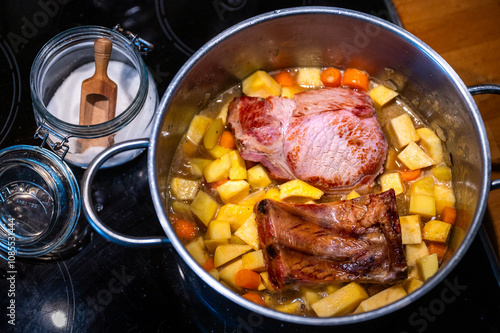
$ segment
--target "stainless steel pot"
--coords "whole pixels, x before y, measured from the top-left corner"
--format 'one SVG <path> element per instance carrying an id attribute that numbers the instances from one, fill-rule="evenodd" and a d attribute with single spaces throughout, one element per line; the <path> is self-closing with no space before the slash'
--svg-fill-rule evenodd
<path id="1" fill-rule="evenodd" d="M 142 246 L 162 245 L 170 242 L 186 264 L 195 284 L 206 301 L 215 307 L 225 307 L 231 311 L 244 310 L 280 322 L 307 325 L 329 326 L 356 323 L 383 316 L 410 304 L 433 288 L 446 277 L 461 259 L 478 231 L 486 208 L 490 188 L 500 188 L 500 181 L 491 182 L 491 158 L 484 125 L 471 93 L 500 93 L 500 87 L 495 85 L 473 87 L 469 90 L 454 71 L 439 55 L 418 39 L 399 27 L 372 16 L 344 9 L 317 7 L 301 7 L 267 13 L 242 22 L 225 31 L 210 41 L 194 54 L 175 76 L 164 94 L 154 121 L 152 139 L 124 143 L 110 148 L 91 163 L 84 177 L 82 185 L 84 212 L 95 229 L 110 240 L 123 245 Z M 226 288 L 197 265 L 177 238 L 169 222 L 165 200 L 167 196 L 167 177 L 174 152 L 191 119 L 214 97 L 258 69 L 269 70 L 297 66 L 316 66 L 357 67 L 384 81 L 391 81 L 402 95 L 411 101 L 432 128 L 443 134 L 446 139 L 446 145 L 452 156 L 454 185 L 456 192 L 458 219 L 451 238 L 450 250 L 437 274 L 412 294 L 390 305 L 368 313 L 335 318 L 305 318 L 282 313 L 258 306 L 245 300 Z M 161 224 L 168 238 L 135 238 L 118 234 L 102 224 L 93 209 L 90 185 L 99 166 L 112 155 L 127 149 L 148 147 L 148 177 L 155 208 Z"/>

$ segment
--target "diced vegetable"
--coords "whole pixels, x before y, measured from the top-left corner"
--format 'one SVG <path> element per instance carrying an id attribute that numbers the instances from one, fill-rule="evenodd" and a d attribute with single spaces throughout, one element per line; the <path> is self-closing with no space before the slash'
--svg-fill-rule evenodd
<path id="1" fill-rule="evenodd" d="M 280 304 L 275 307 L 276 310 L 282 312 L 291 314 L 295 313 L 301 304 L 301 303 L 299 300 L 295 300 L 291 302 L 286 304 Z"/>
<path id="2" fill-rule="evenodd" d="M 264 199 L 266 195 L 266 191 L 262 189 L 261 189 L 249 194 L 246 198 L 242 199 L 238 204 L 243 205 L 253 206 L 258 202 Z"/>
<path id="3" fill-rule="evenodd" d="M 388 171 L 395 171 L 400 169 L 400 163 L 397 158 L 397 154 L 396 150 L 392 149 L 389 149 L 385 163 L 385 170 Z"/>
<path id="4" fill-rule="evenodd" d="M 411 170 L 419 169 L 434 165 L 436 163 L 414 142 L 410 142 L 407 146 L 398 156 L 399 160 L 401 160 L 405 165 L 407 167 Z"/>
<path id="5" fill-rule="evenodd" d="M 187 244 L 185 247 L 188 252 L 199 265 L 201 265 L 205 264 L 209 257 L 209 255 L 207 251 L 206 250 L 202 237 L 198 237 L 197 239 Z"/>
<path id="6" fill-rule="evenodd" d="M 351 282 L 342 288 L 311 305 L 313 309 L 319 317 L 341 316 L 347 314 L 353 310 L 364 300 L 368 298 L 368 295 L 363 287 L 355 282 Z"/>
<path id="7" fill-rule="evenodd" d="M 354 199 L 360 197 L 360 194 L 358 193 L 354 190 L 350 192 L 346 197 L 347 200 Z"/>
<path id="8" fill-rule="evenodd" d="M 455 223 L 456 217 L 456 209 L 452 207 L 448 206 L 445 206 L 442 211 L 441 214 L 441 220 L 444 222 L 449 223 L 453 225 Z"/>
<path id="9" fill-rule="evenodd" d="M 197 195 L 191 204 L 190 208 L 193 214 L 197 216 L 205 225 L 208 225 L 211 220 L 213 220 L 216 214 L 219 207 L 217 203 L 213 200 L 211 196 L 200 190 Z"/>
<path id="10" fill-rule="evenodd" d="M 418 194 L 432 196 L 434 195 L 434 180 L 433 178 L 429 176 L 430 177 L 425 177 L 418 180 L 413 183 L 412 184 L 410 188 L 410 196 L 416 195 Z"/>
<path id="11" fill-rule="evenodd" d="M 275 80 L 283 87 L 291 87 L 295 85 L 296 85 L 295 79 L 291 73 L 287 71 L 281 71 L 275 75 Z"/>
<path id="12" fill-rule="evenodd" d="M 241 200 L 249 195 L 249 190 L 250 186 L 249 183 L 244 180 L 230 180 L 225 183 L 217 188 L 219 194 L 221 199 L 225 203 L 237 203 Z"/>
<path id="13" fill-rule="evenodd" d="M 238 237 L 253 248 L 253 249 L 258 250 L 259 248 L 259 241 L 258 228 L 257 224 L 255 220 L 255 216 L 253 213 L 243 224 L 239 229 L 234 232 L 234 235 Z"/>
<path id="14" fill-rule="evenodd" d="M 231 233 L 230 224 L 228 221 L 214 220 L 209 223 L 205 236 L 206 235 L 207 240 L 208 239 L 216 240 L 223 239 L 228 239 L 231 237 Z"/>
<path id="15" fill-rule="evenodd" d="M 399 93 L 382 85 L 378 85 L 377 87 L 373 88 L 370 92 L 370 96 L 374 102 L 374 103 L 380 107 L 384 105 L 395 98 L 398 94 Z"/>
<path id="16" fill-rule="evenodd" d="M 420 144 L 428 154 L 434 161 L 436 163 L 441 163 L 443 160 L 443 151 L 442 142 L 440 138 L 435 134 L 435 132 L 428 128 L 423 128 L 416 129 L 418 133 L 420 137 Z"/>
<path id="17" fill-rule="evenodd" d="M 275 290 L 269 279 L 269 275 L 268 271 L 266 271 L 261 273 L 260 273 L 262 280 L 264 284 L 270 292 Z"/>
<path id="18" fill-rule="evenodd" d="M 244 298 L 257 304 L 261 306 L 266 306 L 266 304 L 263 298 L 260 296 L 254 293 L 247 293 L 241 296 L 244 297 Z"/>
<path id="19" fill-rule="evenodd" d="M 417 259 L 417 266 L 422 277 L 424 281 L 431 277 L 432 276 L 436 273 L 439 267 L 437 254 L 435 253 Z"/>
<path id="20" fill-rule="evenodd" d="M 182 217 L 183 216 L 187 216 L 191 215 L 190 205 L 186 203 L 178 201 L 174 201 L 172 204 L 172 209 L 175 214 Z"/>
<path id="21" fill-rule="evenodd" d="M 421 279 L 413 278 L 408 278 L 404 283 L 404 287 L 407 293 L 409 294 L 413 292 L 419 288 L 423 285 L 423 281 L 419 280 Z"/>
<path id="22" fill-rule="evenodd" d="M 450 181 L 452 178 L 452 173 L 450 168 L 443 163 L 437 165 L 432 168 L 432 173 L 436 179 L 437 179 L 444 182 Z"/>
<path id="23" fill-rule="evenodd" d="M 269 74 L 262 70 L 258 70 L 242 81 L 242 90 L 245 95 L 253 97 L 259 97 L 266 98 L 270 96 L 280 96 L 281 89 L 281 85 L 273 78 Z"/>
<path id="24" fill-rule="evenodd" d="M 318 68 L 314 68 L 310 67 L 312 68 L 301 68 L 297 71 L 296 80 L 298 85 L 303 86 L 310 88 L 318 88 L 322 86 L 322 83 L 320 78 L 321 74 L 321 70 Z"/>
<path id="25" fill-rule="evenodd" d="M 454 207 L 456 201 L 454 193 L 452 189 L 444 185 L 435 185 L 434 188 L 434 194 L 436 201 L 436 213 L 441 214 L 444 208 L 445 207 L 449 206 L 450 207 Z"/>
<path id="26" fill-rule="evenodd" d="M 247 206 L 235 204 L 226 204 L 221 207 L 217 215 L 216 219 L 230 222 L 231 230 L 235 231 L 244 223 L 253 212 L 253 206 Z"/>
<path id="27" fill-rule="evenodd" d="M 214 255 L 214 264 L 216 268 L 238 257 L 251 250 L 251 247 L 247 245 L 229 244 L 221 245 L 216 248 Z"/>
<path id="28" fill-rule="evenodd" d="M 237 236 L 233 234 L 229 240 L 230 245 L 231 244 L 242 245 L 247 245 L 242 239 Z"/>
<path id="29" fill-rule="evenodd" d="M 401 182 L 400 174 L 397 172 L 394 172 L 390 173 L 386 173 L 380 176 L 379 181 L 380 184 L 382 189 L 382 193 L 390 189 L 394 189 L 396 195 L 400 195 L 404 192 L 404 188 L 402 183 Z"/>
<path id="30" fill-rule="evenodd" d="M 328 68 L 327 68 L 321 72 L 320 78 L 324 86 L 329 87 L 338 87 L 341 85 L 342 79 L 342 74 L 338 69 L 332 67 Z"/>
<path id="31" fill-rule="evenodd" d="M 219 145 L 224 148 L 229 149 L 234 149 L 236 148 L 236 144 L 234 138 L 234 137 L 231 131 L 226 130 L 226 131 L 223 132 L 219 141 Z"/>
<path id="32" fill-rule="evenodd" d="M 193 221 L 190 221 L 179 219 L 175 221 L 174 227 L 176 235 L 183 241 L 192 241 L 196 236 L 197 231 L 198 229 L 196 225 Z"/>
<path id="33" fill-rule="evenodd" d="M 297 180 L 292 180 L 280 185 L 280 201 L 289 198 L 296 197 L 307 198 L 315 200 L 321 198 L 323 192 L 315 187 L 308 184 L 303 181 L 296 179 Z"/>
<path id="34" fill-rule="evenodd" d="M 251 289 L 257 289 L 261 283 L 261 276 L 257 273 L 251 270 L 250 270 L 243 268 L 236 273 L 235 278 L 235 284 L 240 287 L 242 288 Z"/>
<path id="35" fill-rule="evenodd" d="M 419 140 L 419 136 L 413 124 L 412 120 L 409 115 L 405 113 L 390 120 L 390 124 L 389 129 L 390 133 L 396 147 L 396 148 L 400 149 L 408 145 L 409 143 L 414 142 Z"/>
<path id="36" fill-rule="evenodd" d="M 267 186 L 272 183 L 272 181 L 264 167 L 260 164 L 258 164 L 254 166 L 247 170 L 247 176 L 249 184 L 253 187 L 259 188 L 263 188 Z"/>
<path id="37" fill-rule="evenodd" d="M 213 149 L 219 140 L 223 132 L 224 128 L 224 124 L 222 119 L 220 118 L 216 118 L 208 127 L 205 134 L 203 138 L 203 142 L 206 149 Z"/>
<path id="38" fill-rule="evenodd" d="M 302 295 L 302 297 L 307 303 L 310 306 L 321 299 L 321 298 L 320 294 L 316 291 L 312 289 L 307 287 L 301 286 L 300 289 L 299 289 Z"/>
<path id="39" fill-rule="evenodd" d="M 362 301 L 354 312 L 355 313 L 362 313 L 374 310 L 380 308 L 396 301 L 402 298 L 408 294 L 403 287 L 399 285 L 396 285 L 383 290 L 367 299 Z"/>
<path id="40" fill-rule="evenodd" d="M 405 255 L 406 261 L 408 266 L 412 266 L 416 265 L 416 261 L 420 258 L 429 255 L 428 249 L 426 243 L 424 242 L 419 243 L 421 244 L 409 244 L 405 245 Z"/>
<path id="41" fill-rule="evenodd" d="M 407 182 L 415 180 L 420 177 L 421 173 L 421 169 L 417 169 L 415 170 L 405 171 L 401 171 L 400 173 L 400 177 Z"/>
<path id="42" fill-rule="evenodd" d="M 216 159 L 206 166 L 203 172 L 206 181 L 209 183 L 227 179 L 229 176 L 229 171 L 231 167 L 231 158 L 229 153 Z"/>
<path id="43" fill-rule="evenodd" d="M 344 285 L 341 283 L 332 283 L 334 284 L 330 284 L 325 287 L 326 292 L 330 295 L 331 294 L 335 292 L 340 289 Z"/>
<path id="44" fill-rule="evenodd" d="M 431 196 L 419 194 L 414 194 L 416 195 L 411 195 L 410 199 L 409 212 L 411 214 L 416 214 L 426 218 L 430 218 L 436 215 L 436 202 L 434 196 Z"/>
<path id="45" fill-rule="evenodd" d="M 243 268 L 243 264 L 241 258 L 225 266 L 221 269 L 219 271 L 219 279 L 235 289 L 241 289 L 236 285 L 235 280 L 235 274 Z M 215 263 L 215 259 L 214 257 L 214 261 Z M 217 267 L 216 264 L 215 267 Z"/>
<path id="46" fill-rule="evenodd" d="M 292 98 L 293 98 L 295 94 L 305 91 L 306 90 L 302 87 L 298 85 L 294 85 L 296 86 L 287 87 L 287 86 L 282 87 L 281 93 L 281 97 Z"/>
<path id="47" fill-rule="evenodd" d="M 207 117 L 199 115 L 195 115 L 190 124 L 189 128 L 187 132 L 187 138 L 193 142 L 194 144 L 198 144 L 200 142 L 204 135 L 208 127 L 212 122 L 212 120 Z"/>
<path id="48" fill-rule="evenodd" d="M 214 261 L 212 257 L 209 257 L 205 263 L 202 266 L 203 269 L 208 272 L 212 271 L 214 268 Z"/>
<path id="49" fill-rule="evenodd" d="M 202 158 L 191 158 L 189 161 L 189 165 L 191 170 L 191 174 L 196 177 L 202 177 L 203 175 L 203 171 L 212 161 L 213 160 Z"/>
<path id="50" fill-rule="evenodd" d="M 228 109 L 230 104 L 232 100 L 233 99 L 229 100 L 221 107 L 221 108 L 219 113 L 216 118 L 218 118 L 222 119 L 223 123 L 226 124 L 227 122 Z"/>
<path id="51" fill-rule="evenodd" d="M 400 216 L 400 221 L 402 240 L 402 244 L 418 244 L 422 242 L 422 234 L 421 230 L 422 226 L 421 219 L 419 215 L 410 215 L 406 216 Z"/>
<path id="52" fill-rule="evenodd" d="M 210 253 L 214 253 L 217 247 L 221 245 L 224 245 L 229 243 L 228 239 L 206 239 L 205 238 L 204 243 L 207 249 Z"/>
<path id="53" fill-rule="evenodd" d="M 431 254 L 436 253 L 438 257 L 438 261 L 440 264 L 447 250 L 447 245 L 446 243 L 434 242 L 427 242 L 428 246 L 429 254 Z"/>
<path id="54" fill-rule="evenodd" d="M 344 72 L 342 79 L 342 85 L 347 86 L 351 88 L 361 90 L 366 92 L 369 88 L 369 77 L 367 73 L 358 69 L 352 68 L 347 68 Z"/>
<path id="55" fill-rule="evenodd" d="M 216 144 L 213 149 L 208 150 L 208 153 L 214 158 L 219 158 L 224 155 L 230 152 L 232 150 L 221 146 L 218 144 Z"/>
<path id="56" fill-rule="evenodd" d="M 229 170 L 229 178 L 232 180 L 239 180 L 246 179 L 247 177 L 247 172 L 245 164 L 245 162 L 241 157 L 238 151 L 234 150 L 229 153 L 231 160 L 231 166 Z"/>
<path id="57" fill-rule="evenodd" d="M 176 199 L 183 200 L 190 200 L 194 199 L 200 187 L 200 183 L 197 181 L 176 177 L 172 179 L 171 186 L 172 192 Z"/>
<path id="58" fill-rule="evenodd" d="M 278 188 L 274 187 L 271 188 L 270 188 L 266 191 L 266 195 L 265 198 L 274 200 L 279 201 L 280 191 Z"/>
<path id="59" fill-rule="evenodd" d="M 208 272 L 212 277 L 218 281 L 219 281 L 219 272 L 218 270 L 214 268 L 215 269 L 213 269 Z"/>
<path id="60" fill-rule="evenodd" d="M 437 220 L 431 220 L 425 224 L 422 230 L 422 235 L 423 239 L 430 241 L 445 243 L 447 241 L 451 228 L 451 224 Z"/>
<path id="61" fill-rule="evenodd" d="M 265 271 L 266 270 L 266 266 L 262 250 L 256 250 L 258 251 L 253 251 L 246 254 L 242 256 L 243 266 L 244 268 L 259 272 Z"/>

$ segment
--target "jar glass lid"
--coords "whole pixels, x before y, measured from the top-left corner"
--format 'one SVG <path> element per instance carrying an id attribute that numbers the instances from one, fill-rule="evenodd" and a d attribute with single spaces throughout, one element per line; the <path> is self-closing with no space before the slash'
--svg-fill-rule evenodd
<path id="1" fill-rule="evenodd" d="M 68 166 L 55 153 L 43 148 L 23 145 L 9 147 L 0 151 L 0 250 L 6 253 L 11 253 L 15 249 L 15 255 L 21 257 L 37 257 L 51 252 L 64 242 L 71 234 L 78 220 L 80 212 L 80 193 L 77 181 Z"/>

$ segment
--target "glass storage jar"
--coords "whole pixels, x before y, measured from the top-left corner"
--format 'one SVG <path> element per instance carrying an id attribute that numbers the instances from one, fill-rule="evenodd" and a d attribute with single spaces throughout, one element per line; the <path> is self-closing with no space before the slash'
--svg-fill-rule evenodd
<path id="1" fill-rule="evenodd" d="M 30 81 L 31 94 L 35 119 L 38 126 L 37 136 L 45 140 L 52 149 L 67 162 L 73 165 L 86 168 L 92 159 L 106 147 L 93 146 L 82 151 L 82 143 L 97 138 L 106 138 L 108 142 L 117 143 L 128 140 L 149 137 L 154 113 L 158 103 L 158 95 L 155 82 L 149 74 L 146 66 L 134 42 L 115 30 L 96 26 L 83 26 L 64 31 L 47 42 L 38 53 L 31 68 Z M 93 74 L 94 50 L 94 40 L 105 37 L 111 40 L 113 45 L 107 75 L 118 84 L 118 104 L 123 101 L 123 96 L 130 98 L 130 103 L 121 109 L 117 108 L 115 117 L 105 122 L 93 125 L 78 125 L 81 82 Z M 121 164 L 137 156 L 141 151 L 130 151 L 118 155 L 108 161 L 103 167 L 109 167 Z M 88 77 L 78 76 L 84 66 L 93 70 Z M 119 73 L 115 80 L 110 73 L 113 63 L 117 65 L 115 72 Z M 47 107 L 52 103 L 57 106 L 57 112 Z M 126 86 L 136 82 L 135 86 L 120 87 L 120 81 Z M 59 93 L 57 89 L 67 89 Z M 120 96 L 121 90 L 125 95 Z"/>

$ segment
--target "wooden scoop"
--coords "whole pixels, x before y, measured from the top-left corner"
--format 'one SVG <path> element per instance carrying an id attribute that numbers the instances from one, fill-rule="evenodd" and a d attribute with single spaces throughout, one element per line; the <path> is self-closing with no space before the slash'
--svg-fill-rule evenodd
<path id="1" fill-rule="evenodd" d="M 94 41 L 95 72 L 93 76 L 87 79 L 82 82 L 81 92 L 80 113 L 79 125 L 93 125 L 105 122 L 115 117 L 116 104 L 117 98 L 117 84 L 110 79 L 107 75 L 107 70 L 113 43 L 108 38 L 101 38 Z M 114 143 L 113 136 L 101 138 L 80 140 L 82 153 L 88 148 L 97 146 L 102 147 L 107 147 Z"/>

